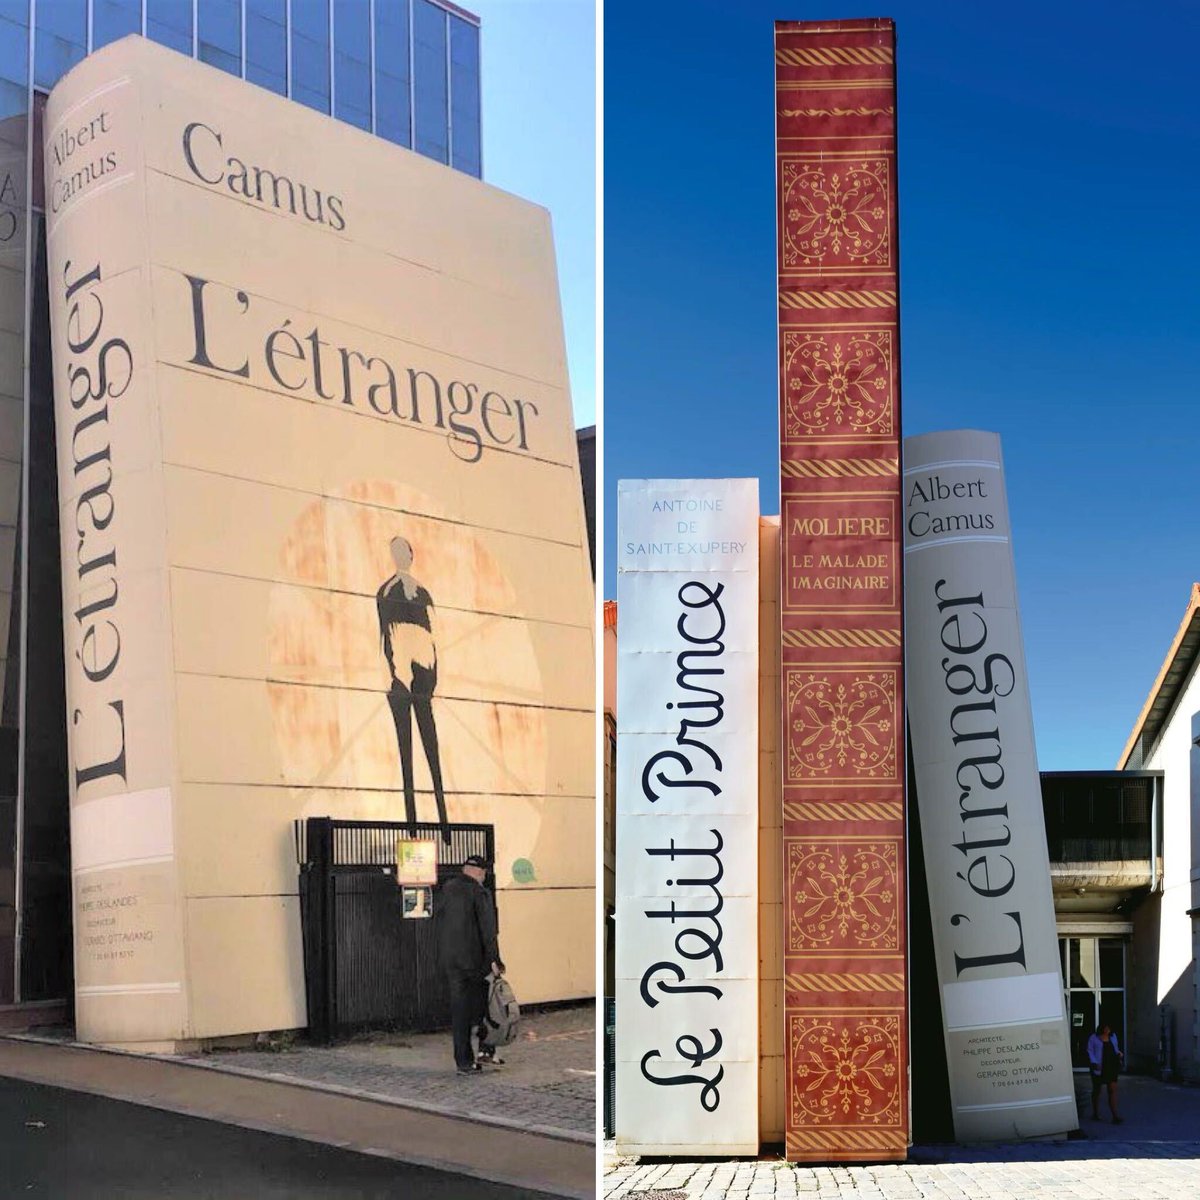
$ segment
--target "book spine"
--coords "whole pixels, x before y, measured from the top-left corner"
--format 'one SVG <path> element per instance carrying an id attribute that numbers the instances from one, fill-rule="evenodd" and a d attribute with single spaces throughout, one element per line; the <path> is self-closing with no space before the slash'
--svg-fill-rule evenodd
<path id="1" fill-rule="evenodd" d="M 909 1140 L 904 695 L 900 507 L 900 406 L 894 29 L 889 19 L 777 23 L 775 39 L 778 297 L 780 387 L 783 872 L 786 887 L 783 974 L 786 1155 L 792 1161 L 903 1160 Z"/>
<path id="2" fill-rule="evenodd" d="M 1078 1127 L 1051 880 L 999 437 L 982 431 L 957 431 L 906 438 L 905 600 L 909 689 L 908 719 L 955 1133 L 959 1141 L 1061 1135 Z"/>
<path id="3" fill-rule="evenodd" d="M 80 65 L 57 86 L 47 103 L 45 145 L 46 220 L 59 489 L 71 819 L 77 1029 L 80 1039 L 111 1042 L 174 1041 L 186 1034 L 181 905 L 174 836 L 168 588 L 161 530 L 163 495 L 151 357 L 148 253 L 137 81 L 103 53 Z"/>

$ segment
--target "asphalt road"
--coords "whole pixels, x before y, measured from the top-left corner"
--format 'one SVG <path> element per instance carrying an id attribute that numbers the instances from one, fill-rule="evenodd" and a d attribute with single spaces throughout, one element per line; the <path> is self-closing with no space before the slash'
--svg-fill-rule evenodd
<path id="1" fill-rule="evenodd" d="M 276 1197 L 327 1200 L 403 1197 L 414 1200 L 552 1200 L 543 1194 L 282 1136 L 258 1132 L 88 1094 L 0 1077 L 0 1197 L 43 1197 L 55 1200 L 135 1200 L 140 1197 L 227 1200 L 271 1200 Z"/>

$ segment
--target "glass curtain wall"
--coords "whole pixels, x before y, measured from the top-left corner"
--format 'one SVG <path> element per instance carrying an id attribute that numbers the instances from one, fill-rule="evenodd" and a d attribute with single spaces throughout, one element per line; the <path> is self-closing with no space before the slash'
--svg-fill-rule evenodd
<path id="1" fill-rule="evenodd" d="M 87 52 L 136 33 L 477 177 L 481 175 L 479 27 L 475 17 L 439 0 L 0 0 L 0 1004 L 69 998 L 72 992 L 68 804 L 57 489 L 40 145 L 45 95 Z"/>
<path id="2" fill-rule="evenodd" d="M 23 78 L 0 78 L 0 114 L 26 111 L 29 11 L 36 10 L 34 86 L 46 90 L 87 53 L 134 32 L 403 146 L 481 178 L 480 25 L 470 14 L 440 0 L 32 0 L 0 0 L 0 52 L 5 70 L 15 61 Z"/>

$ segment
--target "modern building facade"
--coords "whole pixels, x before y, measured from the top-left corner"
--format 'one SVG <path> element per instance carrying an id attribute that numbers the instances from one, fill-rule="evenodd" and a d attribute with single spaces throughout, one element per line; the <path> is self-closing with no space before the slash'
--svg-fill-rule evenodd
<path id="1" fill-rule="evenodd" d="M 1088 772 L 1042 772 L 1041 787 L 1066 1009 L 1069 1021 L 1072 1064 L 1075 1070 L 1087 1070 L 1086 1041 L 1101 1021 L 1111 1024 L 1125 1052 L 1127 1067 L 1142 1073 L 1159 1070 L 1158 971 L 1149 969 L 1146 916 L 1161 905 L 1163 882 L 1163 772 L 1152 770 Z"/>
<path id="2" fill-rule="evenodd" d="M 89 53 L 133 33 L 472 176 L 482 176 L 480 124 L 480 31 L 478 18 L 452 4 L 421 0 L 6 0 L 0 6 L 0 672 L 0 1005 L 64 999 L 71 986 L 69 856 L 61 595 L 50 362 L 42 149 L 44 104 L 50 88 Z"/>
<path id="3" fill-rule="evenodd" d="M 1129 1037 L 1135 1060 L 1170 1077 L 1200 1082 L 1200 584 L 1193 584 L 1185 612 L 1117 765 L 1123 774 L 1161 773 L 1161 802 L 1156 819 L 1161 858 L 1155 865 L 1153 882 L 1129 909 L 1131 961 L 1127 973 L 1142 985 L 1130 1008 L 1139 1035 Z"/>

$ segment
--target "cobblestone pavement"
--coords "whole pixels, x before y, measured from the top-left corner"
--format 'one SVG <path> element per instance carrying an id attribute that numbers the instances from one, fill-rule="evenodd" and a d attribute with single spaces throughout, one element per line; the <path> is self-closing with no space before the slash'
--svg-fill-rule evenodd
<path id="1" fill-rule="evenodd" d="M 272 1049 L 216 1051 L 186 1056 L 188 1060 L 216 1069 L 317 1085 L 495 1123 L 510 1123 L 530 1131 L 555 1133 L 576 1138 L 595 1136 L 595 1005 L 585 1004 L 524 1017 L 518 1041 L 501 1051 L 506 1064 L 469 1077 L 455 1072 L 449 1032 L 422 1035 L 372 1034 L 327 1048 L 287 1041 Z"/>
<path id="2" fill-rule="evenodd" d="M 691 1161 L 621 1158 L 610 1141 L 604 1148 L 604 1195 L 607 1200 L 751 1200 L 769 1197 L 821 1200 L 1043 1200 L 1200 1200 L 1200 1089 L 1172 1087 L 1149 1080 L 1124 1078 L 1121 1085 L 1124 1125 L 1082 1120 L 1085 1137 L 1057 1143 L 993 1144 L 985 1146 L 914 1146 L 907 1163 L 841 1167 L 798 1167 L 766 1154 L 758 1160 Z"/>
<path id="3" fill-rule="evenodd" d="M 778 1161 L 657 1164 L 616 1166 L 605 1174 L 605 1197 L 637 1200 L 753 1200 L 757 1197 L 810 1197 L 815 1200 L 852 1197 L 867 1200 L 1022 1200 L 1027 1197 L 1074 1198 L 1081 1200 L 1152 1200 L 1200 1197 L 1200 1142 L 1188 1144 L 1187 1157 L 1176 1157 L 1179 1147 L 1147 1156 L 1146 1146 L 1135 1143 L 1105 1143 L 1100 1154 L 1080 1143 L 1070 1143 L 1070 1152 L 1050 1155 L 1030 1151 L 1028 1147 L 998 1147 L 991 1153 L 952 1159 L 881 1166 L 799 1168 Z"/>

